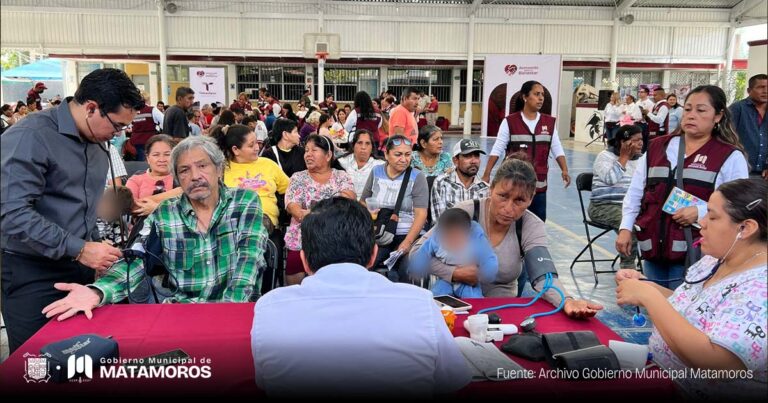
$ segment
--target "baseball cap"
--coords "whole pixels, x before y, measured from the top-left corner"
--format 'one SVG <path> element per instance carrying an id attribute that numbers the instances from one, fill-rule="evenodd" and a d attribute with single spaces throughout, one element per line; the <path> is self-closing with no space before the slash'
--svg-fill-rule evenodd
<path id="1" fill-rule="evenodd" d="M 40 88 L 47 89 L 47 88 L 43 82 L 37 82 L 35 86 L 35 88 Z"/>
<path id="2" fill-rule="evenodd" d="M 481 149 L 479 144 L 475 141 L 470 139 L 463 139 L 453 147 L 453 157 L 460 155 L 464 155 L 469 154 L 475 152 L 480 152 L 482 155 L 487 153 Z"/>

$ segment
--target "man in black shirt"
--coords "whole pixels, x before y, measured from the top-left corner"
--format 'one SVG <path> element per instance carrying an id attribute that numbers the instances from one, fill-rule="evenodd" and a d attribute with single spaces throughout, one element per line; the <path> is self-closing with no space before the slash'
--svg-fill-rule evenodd
<path id="1" fill-rule="evenodd" d="M 166 110 L 163 122 L 163 133 L 178 139 L 187 138 L 190 134 L 190 129 L 187 117 L 187 112 L 191 107 L 194 101 L 194 91 L 188 87 L 179 87 L 176 92 L 176 105 L 172 106 Z"/>

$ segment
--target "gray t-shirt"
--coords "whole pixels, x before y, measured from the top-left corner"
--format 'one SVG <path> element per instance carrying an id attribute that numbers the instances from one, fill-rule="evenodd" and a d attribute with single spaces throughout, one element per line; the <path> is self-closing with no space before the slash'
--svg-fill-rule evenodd
<path id="1" fill-rule="evenodd" d="M 429 191 L 425 175 L 417 169 L 412 169 L 410 177 L 401 206 L 396 235 L 407 235 L 414 222 L 414 208 L 420 208 L 427 209 L 429 205 Z M 361 200 L 374 197 L 382 208 L 394 208 L 405 173 L 393 179 L 389 178 L 386 172 L 386 164 L 374 167 L 369 176 L 362 193 Z"/>
<path id="2" fill-rule="evenodd" d="M 502 241 L 497 245 L 491 245 L 498 259 L 499 269 L 496 279 L 491 283 L 481 283 L 484 297 L 517 297 L 517 282 L 522 270 L 519 246 L 516 233 L 515 224 L 513 223 Z M 531 212 L 526 210 L 522 218 L 523 222 L 522 231 L 522 245 L 524 250 L 528 251 L 536 247 L 548 247 L 547 237 L 544 222 Z M 451 282 L 455 268 L 444 264 L 437 259 L 433 259 L 431 266 L 431 273 L 446 281 Z M 481 210 L 479 216 L 479 222 L 484 232 L 488 235 L 487 198 L 482 198 L 480 202 Z M 472 217 L 474 213 L 474 202 L 470 200 L 459 203 L 454 207 L 464 209 Z M 421 244 L 433 234 L 433 229 L 416 243 L 411 252 L 413 253 L 420 248 Z M 545 299 L 551 302 L 559 302 L 559 296 L 553 300 L 555 291 L 551 290 L 545 294 Z M 556 279 L 555 285 L 563 289 Z M 536 285 L 541 287 L 541 281 Z"/>

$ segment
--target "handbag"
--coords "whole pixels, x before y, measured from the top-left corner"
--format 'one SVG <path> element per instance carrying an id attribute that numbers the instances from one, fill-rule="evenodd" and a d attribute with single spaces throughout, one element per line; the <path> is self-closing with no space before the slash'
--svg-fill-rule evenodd
<path id="1" fill-rule="evenodd" d="M 391 219 L 392 215 L 397 215 L 400 211 L 403 199 L 405 194 L 412 170 L 410 166 L 405 171 L 394 209 L 385 208 L 381 208 L 374 223 L 375 243 L 380 246 L 386 246 L 392 243 L 396 234 L 397 222 Z"/>
<path id="2" fill-rule="evenodd" d="M 693 236 L 691 226 L 686 226 L 683 228 L 685 240 L 687 245 L 686 252 L 686 257 L 684 266 L 686 269 L 701 259 L 702 254 L 700 246 L 693 246 Z M 679 135 L 679 147 L 677 161 L 677 165 L 675 169 L 676 185 L 679 189 L 684 190 L 683 176 L 684 168 L 683 169 L 685 154 L 685 140 L 684 135 Z"/>
<path id="3" fill-rule="evenodd" d="M 536 332 L 532 332 L 528 333 L 520 333 L 510 336 L 509 340 L 501 346 L 501 350 L 507 353 L 532 361 L 537 362 L 544 361 L 546 357 L 546 353 L 543 346 L 543 339 L 541 334 Z"/>

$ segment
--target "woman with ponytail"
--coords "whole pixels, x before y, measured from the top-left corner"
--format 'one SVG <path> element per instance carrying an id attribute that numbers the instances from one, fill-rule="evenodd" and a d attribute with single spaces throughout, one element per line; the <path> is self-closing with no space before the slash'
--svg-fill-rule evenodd
<path id="1" fill-rule="evenodd" d="M 211 133 L 225 156 L 226 161 L 223 179 L 226 186 L 234 188 L 250 189 L 257 193 L 260 199 L 263 213 L 263 223 L 269 234 L 269 239 L 273 241 L 277 247 L 277 262 L 283 262 L 283 233 L 279 228 L 280 209 L 278 201 L 283 199 L 290 182 L 288 177 L 274 161 L 259 156 L 261 148 L 254 129 L 245 125 L 236 124 L 234 125 L 216 126 Z M 280 266 L 273 271 L 265 271 L 261 290 L 262 294 L 270 290 L 273 282 L 272 277 L 280 273 Z"/>
<path id="2" fill-rule="evenodd" d="M 631 252 L 632 231 L 637 235 L 638 247 L 644 260 L 643 267 L 646 276 L 663 287 L 674 289 L 679 285 L 686 266 L 695 262 L 694 240 L 700 237 L 698 223 L 707 212 L 706 202 L 714 191 L 723 183 L 748 177 L 747 163 L 740 143 L 731 125 L 731 117 L 723 90 L 716 86 L 706 85 L 695 88 L 685 99 L 683 116 L 680 123 L 681 134 L 657 137 L 650 142 L 647 153 L 639 159 L 632 181 L 623 201 L 622 220 L 616 246 L 617 252 L 627 255 Z M 677 209 L 672 215 L 661 210 L 673 188 L 677 186 L 677 168 L 679 158 L 683 158 L 682 190 L 702 200 L 702 204 Z"/>
<path id="3" fill-rule="evenodd" d="M 265 219 L 265 224 L 271 234 L 273 228 L 277 226 L 279 213 L 278 204 L 278 198 L 285 194 L 289 185 L 289 178 L 273 160 L 259 157 L 260 147 L 254 130 L 245 125 L 236 124 L 228 126 L 217 126 L 212 133 L 227 160 L 223 178 L 225 185 L 229 187 L 251 189 L 259 195 L 261 201 Z"/>

